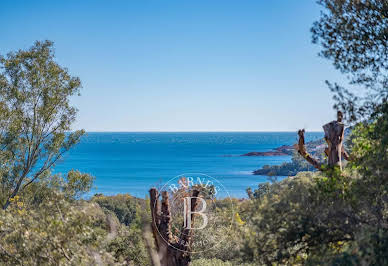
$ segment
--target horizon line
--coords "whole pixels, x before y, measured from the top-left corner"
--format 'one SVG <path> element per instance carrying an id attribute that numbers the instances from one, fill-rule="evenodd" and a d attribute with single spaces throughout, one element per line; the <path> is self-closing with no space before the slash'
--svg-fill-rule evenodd
<path id="1" fill-rule="evenodd" d="M 296 132 L 297 134 L 297 130 L 295 131 L 261 131 L 245 130 L 247 131 L 241 130 L 231 130 L 223 131 L 225 130 L 207 131 L 179 131 L 93 131 L 89 131 L 85 130 L 85 132 L 90 133 L 291 133 Z M 318 131 L 313 130 L 309 131 L 306 131 L 307 134 L 309 132 L 314 133 L 322 133 L 325 131 Z"/>

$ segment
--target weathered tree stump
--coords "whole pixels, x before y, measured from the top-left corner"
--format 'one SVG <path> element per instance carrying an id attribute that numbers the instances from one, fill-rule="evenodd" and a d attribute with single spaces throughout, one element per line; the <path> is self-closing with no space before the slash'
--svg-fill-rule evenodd
<path id="1" fill-rule="evenodd" d="M 169 196 L 167 191 L 163 191 L 161 194 L 162 197 L 161 206 L 159 200 L 159 193 L 156 188 L 151 188 L 150 193 L 150 203 L 152 219 L 152 230 L 155 241 L 156 248 L 158 252 L 159 260 L 161 266 L 188 266 L 190 263 L 190 255 L 192 235 L 192 229 L 187 229 L 182 225 L 181 233 L 179 238 L 173 238 L 171 231 L 171 219 L 169 201 Z M 191 220 L 194 221 L 194 213 L 198 203 L 197 198 L 199 194 L 199 190 L 194 190 L 191 197 Z"/>
<path id="2" fill-rule="evenodd" d="M 342 112 L 338 111 L 337 116 L 337 121 L 333 121 L 324 125 L 323 127 L 325 134 L 325 139 L 328 145 L 327 151 L 328 161 L 328 166 L 333 167 L 339 164 L 341 171 L 342 169 L 341 159 L 342 155 L 342 148 L 344 136 L 344 125 L 342 121 L 343 117 Z"/>
<path id="3" fill-rule="evenodd" d="M 323 127 L 325 135 L 325 139 L 328 145 L 328 147 L 324 150 L 328 158 L 328 167 L 323 167 L 321 163 L 310 155 L 306 150 L 305 146 L 304 133 L 305 133 L 304 129 L 298 131 L 299 139 L 298 143 L 296 146 L 297 152 L 301 155 L 311 164 L 317 169 L 322 171 L 328 169 L 339 166 L 342 171 L 342 157 L 347 160 L 349 160 L 349 156 L 343 148 L 344 132 L 345 127 L 343 121 L 343 116 L 342 112 L 338 111 L 337 114 L 337 120 L 326 124 Z"/>

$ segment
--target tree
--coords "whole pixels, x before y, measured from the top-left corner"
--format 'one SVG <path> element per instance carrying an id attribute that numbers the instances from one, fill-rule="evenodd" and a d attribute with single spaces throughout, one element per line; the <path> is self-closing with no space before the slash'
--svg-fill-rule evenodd
<path id="1" fill-rule="evenodd" d="M 373 206 L 372 211 L 368 213 L 369 217 L 375 217 L 375 227 L 379 230 L 385 226 L 386 207 L 388 199 L 388 106 L 388 0 L 320 0 L 319 3 L 326 8 L 328 12 L 322 14 L 320 20 L 314 23 L 312 30 L 314 42 L 320 43 L 322 47 L 321 55 L 333 61 L 334 66 L 348 76 L 353 90 L 355 85 L 364 88 L 364 93 L 353 93 L 337 84 L 333 85 L 328 83 L 335 93 L 336 107 L 346 111 L 349 121 L 358 122 L 351 135 L 352 160 L 348 167 L 356 169 L 361 178 L 356 182 L 359 192 L 364 195 L 363 200 L 359 205 Z"/>
<path id="2" fill-rule="evenodd" d="M 334 66 L 349 77 L 349 88 L 346 89 L 338 84 L 327 82 L 330 88 L 335 94 L 334 98 L 336 101 L 335 108 L 345 111 L 348 121 L 356 124 L 350 136 L 351 160 L 347 167 L 349 171 L 349 175 L 352 179 L 349 185 L 348 198 L 352 212 L 347 214 L 347 220 L 352 219 L 362 226 L 362 237 L 358 237 L 352 245 L 355 249 L 348 253 L 357 254 L 357 247 L 363 246 L 364 252 L 360 255 L 356 255 L 359 264 L 378 265 L 386 265 L 386 244 L 388 207 L 388 100 L 388 0 L 320 0 L 318 1 L 326 10 L 312 28 L 313 42 L 321 44 L 322 48 L 320 55 L 333 61 Z M 371 251 L 365 252 L 365 248 Z"/>
<path id="3" fill-rule="evenodd" d="M 1 204 L 3 209 L 7 209 L 11 199 L 32 183 L 49 174 L 50 170 L 63 154 L 78 142 L 84 131 L 80 130 L 70 133 L 71 125 L 75 121 L 77 110 L 69 103 L 70 97 L 78 93 L 81 86 L 80 79 L 69 74 L 67 69 L 60 66 L 54 60 L 53 43 L 49 41 L 37 42 L 29 49 L 16 51 L 0 57 L 0 162 L 1 160 L 0 174 Z"/>
<path id="4" fill-rule="evenodd" d="M 313 42 L 321 44 L 322 48 L 320 55 L 333 61 L 334 66 L 349 78 L 349 89 L 327 82 L 335 94 L 336 110 L 345 112 L 347 121 L 355 124 L 349 137 L 350 161 L 340 172 L 338 168 L 325 167 L 306 152 L 304 141 L 304 130 L 299 131 L 298 149 L 300 154 L 317 168 L 324 171 L 311 176 L 301 173 L 292 179 L 287 179 L 278 184 L 272 185 L 268 193 L 253 200 L 253 212 L 246 221 L 254 230 L 254 235 L 248 231 L 246 256 L 263 264 L 347 265 L 387 265 L 388 203 L 388 107 L 387 99 L 388 88 L 388 0 L 318 0 L 325 9 L 320 18 L 312 27 Z M 331 126 L 325 128 L 325 136 L 329 146 L 327 151 L 329 166 L 334 165 L 342 156 L 347 157 L 342 148 L 343 130 L 342 126 L 334 121 Z M 339 134 L 329 134 L 332 129 Z M 342 113 L 339 117 L 338 122 L 342 122 Z"/>
<path id="5" fill-rule="evenodd" d="M 324 7 L 326 12 L 322 13 L 320 19 L 316 21 L 311 29 L 314 43 L 319 43 L 322 48 L 320 55 L 332 61 L 335 67 L 348 76 L 351 89 L 346 89 L 339 84 L 327 82 L 330 88 L 335 94 L 334 98 L 336 102 L 335 108 L 344 111 L 349 122 L 354 122 L 367 119 L 378 110 L 382 104 L 387 101 L 388 93 L 388 0 L 319 0 L 318 3 Z M 365 89 L 362 91 L 357 91 L 361 87 Z"/>

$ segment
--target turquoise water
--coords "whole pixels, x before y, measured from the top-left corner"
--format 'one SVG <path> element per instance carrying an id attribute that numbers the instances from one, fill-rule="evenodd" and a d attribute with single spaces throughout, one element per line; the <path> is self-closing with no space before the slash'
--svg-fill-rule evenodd
<path id="1" fill-rule="evenodd" d="M 296 143 L 298 135 L 294 132 L 257 132 L 177 133 L 87 133 L 78 145 L 65 155 L 63 160 L 55 166 L 55 172 L 64 173 L 73 168 L 96 176 L 95 187 L 90 194 L 103 193 L 109 195 L 120 193 L 129 193 L 135 196 L 144 198 L 151 186 L 161 187 L 163 183 L 178 175 L 186 173 L 200 173 L 209 175 L 219 180 L 233 197 L 246 197 L 245 189 L 249 187 L 256 188 L 258 183 L 267 181 L 267 177 L 252 175 L 252 171 L 266 164 L 272 165 L 290 161 L 291 156 L 248 157 L 239 155 L 253 151 L 267 151 L 282 145 L 290 145 Z M 323 133 L 310 133 L 306 135 L 306 141 L 322 138 Z"/>

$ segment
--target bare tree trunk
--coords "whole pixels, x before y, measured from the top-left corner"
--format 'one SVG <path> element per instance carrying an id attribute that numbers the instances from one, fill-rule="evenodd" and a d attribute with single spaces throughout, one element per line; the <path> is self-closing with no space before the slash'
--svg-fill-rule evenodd
<path id="1" fill-rule="evenodd" d="M 190 263 L 190 255 L 192 236 L 192 229 L 184 228 L 183 225 L 179 239 L 173 239 L 171 232 L 171 220 L 169 203 L 167 190 L 162 192 L 162 201 L 160 207 L 159 194 L 155 187 L 150 189 L 150 203 L 152 219 L 152 230 L 161 266 L 188 266 Z M 200 192 L 194 189 L 191 201 L 191 218 L 194 222 L 194 213 L 198 203 L 197 198 Z"/>
<path id="2" fill-rule="evenodd" d="M 347 160 L 350 160 L 350 157 L 344 149 L 343 147 L 344 133 L 344 125 L 342 122 L 343 117 L 342 112 L 338 111 L 337 114 L 337 121 L 333 121 L 324 125 L 323 127 L 325 135 L 325 139 L 328 145 L 328 147 L 324 150 L 328 158 L 328 164 L 329 168 L 333 168 L 334 166 L 338 165 L 342 171 L 342 157 Z M 305 131 L 303 129 L 298 131 L 299 139 L 298 143 L 296 146 L 298 153 L 302 155 L 305 159 L 317 169 L 322 171 L 327 168 L 324 167 L 306 151 L 305 144 L 304 135 Z"/>
<path id="3" fill-rule="evenodd" d="M 342 170 L 342 166 L 341 162 L 342 156 L 342 150 L 344 135 L 344 124 L 341 122 L 335 121 L 333 121 L 329 123 L 323 126 L 323 127 L 325 134 L 325 139 L 328 145 L 328 165 L 329 167 L 333 167 L 337 165 L 339 165 L 341 170 Z"/>

